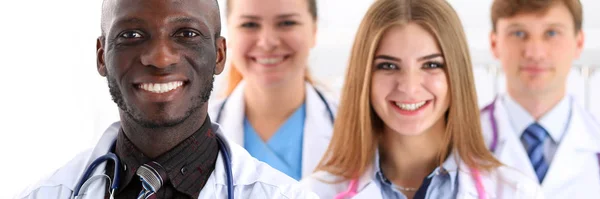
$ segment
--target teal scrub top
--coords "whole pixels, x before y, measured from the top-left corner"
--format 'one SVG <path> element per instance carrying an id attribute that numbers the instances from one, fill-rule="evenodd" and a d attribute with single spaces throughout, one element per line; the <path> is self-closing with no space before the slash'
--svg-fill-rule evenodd
<path id="1" fill-rule="evenodd" d="M 302 104 L 284 123 L 268 141 L 264 142 L 260 137 L 246 118 L 244 118 L 244 147 L 251 155 L 259 160 L 268 164 L 278 170 L 297 180 L 300 180 L 302 176 L 302 157 L 303 135 L 306 112 L 305 108 L 305 104 Z"/>

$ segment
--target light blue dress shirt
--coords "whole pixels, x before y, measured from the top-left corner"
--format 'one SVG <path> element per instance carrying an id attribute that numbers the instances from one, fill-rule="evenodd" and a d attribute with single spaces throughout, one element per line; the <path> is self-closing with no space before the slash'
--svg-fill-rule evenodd
<path id="1" fill-rule="evenodd" d="M 552 161 L 558 147 L 568 128 L 570 122 L 572 105 L 572 100 L 570 96 L 565 96 L 560 102 L 544 115 L 536 122 L 539 124 L 548 132 L 550 139 L 546 139 L 543 144 L 544 146 L 544 158 L 547 164 L 551 164 Z M 529 125 L 530 125 L 537 121 L 519 104 L 506 93 L 501 99 L 504 106 L 510 119 L 510 123 L 516 135 L 520 138 Z M 525 143 L 523 143 L 524 147 L 527 147 Z"/>
<path id="2" fill-rule="evenodd" d="M 252 156 L 295 179 L 300 180 L 302 176 L 302 153 L 304 124 L 306 115 L 305 104 L 302 104 L 284 123 L 268 141 L 263 141 L 246 118 L 244 120 L 244 147 Z"/>
<path id="3" fill-rule="evenodd" d="M 430 199 L 452 199 L 456 198 L 458 191 L 458 166 L 453 154 L 451 153 L 442 165 L 442 166 L 435 169 L 425 180 L 431 180 L 426 192 L 425 198 Z M 376 154 L 375 169 L 375 180 L 382 193 L 383 198 L 407 199 L 407 196 L 397 189 L 393 183 L 386 178 L 381 168 L 379 152 Z"/>

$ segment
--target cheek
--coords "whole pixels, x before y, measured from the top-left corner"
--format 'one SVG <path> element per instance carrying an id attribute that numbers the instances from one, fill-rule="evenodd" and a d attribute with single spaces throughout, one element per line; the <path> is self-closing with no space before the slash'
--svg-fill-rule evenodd
<path id="1" fill-rule="evenodd" d="M 371 85 L 371 95 L 370 93 L 371 103 L 372 103 L 374 107 L 381 107 L 385 105 L 386 101 L 386 97 L 394 84 L 392 82 L 393 80 L 386 76 L 378 73 L 376 73 L 372 76 Z"/>
<path id="2" fill-rule="evenodd" d="M 426 78 L 425 85 L 428 90 L 435 96 L 438 101 L 448 101 L 448 86 L 447 79 L 445 75 L 445 73 L 438 73 L 440 74 L 436 74 L 428 75 Z"/>
<path id="3" fill-rule="evenodd" d="M 236 34 L 232 34 L 230 35 L 230 39 L 227 44 L 228 50 L 230 52 L 231 56 L 233 62 L 239 62 L 244 60 L 246 56 L 250 51 L 252 47 L 256 40 L 251 34 L 252 33 L 238 33 Z"/>
<path id="4" fill-rule="evenodd" d="M 312 37 L 311 35 L 302 33 L 305 31 L 290 31 L 283 34 L 282 34 L 281 38 L 286 45 L 293 51 L 297 54 L 301 54 L 307 57 L 311 47 Z"/>

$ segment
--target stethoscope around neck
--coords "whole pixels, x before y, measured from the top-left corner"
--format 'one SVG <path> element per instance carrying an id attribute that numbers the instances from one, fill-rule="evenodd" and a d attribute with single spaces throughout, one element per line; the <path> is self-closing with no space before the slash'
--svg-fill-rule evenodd
<path id="1" fill-rule="evenodd" d="M 490 144 L 489 150 L 493 153 L 496 151 L 498 140 L 499 134 L 499 130 L 496 118 L 495 117 L 495 106 L 497 99 L 496 97 L 492 102 L 482 109 L 481 112 L 482 114 L 486 112 L 487 112 L 489 121 L 492 129 L 492 141 Z M 596 153 L 597 158 L 599 167 L 600 167 L 600 153 Z"/>
<path id="2" fill-rule="evenodd" d="M 315 90 L 318 96 L 322 102 L 325 106 L 327 110 L 329 118 L 332 123 L 334 122 L 334 114 L 332 110 L 324 96 L 324 95 L 315 88 Z M 228 96 L 221 104 L 218 110 L 216 118 L 216 122 L 219 123 L 220 123 L 221 116 L 225 106 L 229 98 Z"/>
<path id="3" fill-rule="evenodd" d="M 95 160 L 86 168 L 82 177 L 75 187 L 73 194 L 73 198 L 77 199 L 83 196 L 80 194 L 81 190 L 86 190 L 89 185 L 97 178 L 102 178 L 106 177 L 109 178 L 110 186 L 109 190 L 110 198 L 113 199 L 114 197 L 114 193 L 119 187 L 121 167 L 120 161 L 116 154 L 110 152 L 100 157 Z M 233 189 L 234 187 L 232 169 L 229 149 L 227 147 L 218 134 L 217 139 L 220 151 L 223 157 L 223 161 L 226 172 L 227 188 L 227 199 L 234 199 Z M 106 174 L 90 177 L 96 168 L 101 164 L 108 161 L 112 161 L 115 166 L 112 180 Z M 114 141 L 111 148 L 114 149 L 116 141 Z"/>

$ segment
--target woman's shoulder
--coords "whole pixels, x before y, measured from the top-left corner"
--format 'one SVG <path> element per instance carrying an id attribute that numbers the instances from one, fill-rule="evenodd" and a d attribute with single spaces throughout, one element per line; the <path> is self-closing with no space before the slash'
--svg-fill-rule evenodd
<path id="1" fill-rule="evenodd" d="M 335 175 L 325 171 L 318 171 L 304 178 L 300 182 L 303 189 L 309 190 L 317 194 L 321 198 L 333 198 L 339 193 L 345 191 L 349 183 L 349 181 L 340 176 Z"/>

